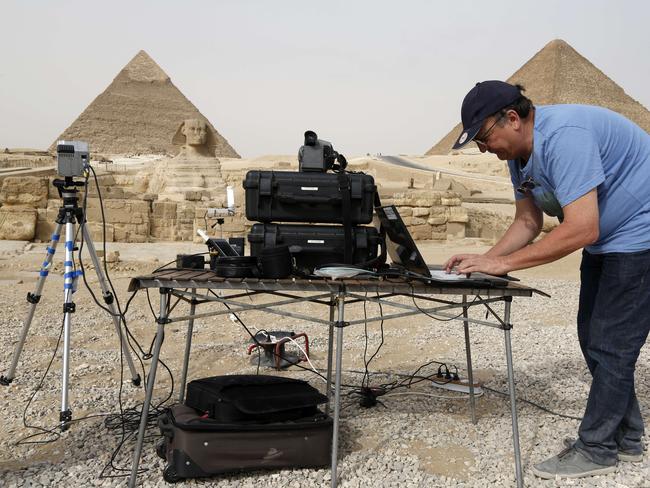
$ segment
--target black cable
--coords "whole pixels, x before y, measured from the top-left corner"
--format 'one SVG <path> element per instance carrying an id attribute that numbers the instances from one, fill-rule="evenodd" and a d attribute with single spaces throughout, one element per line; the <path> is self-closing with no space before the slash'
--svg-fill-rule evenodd
<path id="1" fill-rule="evenodd" d="M 363 388 L 365 385 L 365 381 L 368 376 L 368 364 L 367 360 L 368 342 L 369 337 L 368 336 L 368 324 L 367 319 L 366 300 L 363 301 L 364 323 L 364 351 L 363 355 L 364 361 L 364 366 L 365 372 L 362 378 L 361 387 Z M 365 296 L 367 299 L 367 291 Z"/>
<path id="2" fill-rule="evenodd" d="M 381 375 L 402 377 L 408 379 L 417 379 L 417 381 L 408 382 L 410 385 L 418 383 L 422 381 L 430 380 L 442 385 L 447 384 L 453 380 L 449 380 L 442 382 L 431 379 L 433 375 L 425 376 L 421 376 L 414 373 L 408 374 L 386 371 L 377 371 L 370 374 L 375 375 Z M 560 413 L 530 400 L 522 398 L 517 398 L 517 402 L 523 402 L 550 414 L 562 418 L 581 421 L 583 417 L 579 417 Z M 509 393 L 503 392 L 481 384 L 481 388 L 485 390 L 508 398 L 510 397 Z M 358 370 L 346 370 L 343 372 L 364 375 L 366 371 Z M 435 360 L 425 364 L 427 365 L 434 363 L 445 365 L 445 363 L 437 363 Z M 384 394 L 394 390 L 396 388 L 392 388 L 381 394 Z M 384 385 L 377 387 L 378 390 L 384 389 Z M 456 365 L 450 365 L 455 369 L 457 369 Z M 418 371 L 423 368 L 423 366 L 419 366 Z M 388 383 L 389 386 L 396 382 Z"/>
<path id="3" fill-rule="evenodd" d="M 419 307 L 415 300 L 415 294 L 413 285 L 410 282 L 409 285 L 411 288 L 411 298 L 416 308 L 423 314 L 437 321 L 444 322 L 448 322 L 457 319 L 463 315 L 464 311 L 461 311 L 458 315 L 448 318 L 442 319 L 434 316 Z M 468 303 L 465 308 L 469 308 L 470 306 L 474 304 L 479 297 L 480 296 L 476 295 L 471 302 Z"/>
<path id="4" fill-rule="evenodd" d="M 109 462 L 105 465 L 98 478 L 119 478 L 129 476 L 129 474 L 125 474 L 109 475 L 105 474 L 109 467 L 115 471 L 122 472 L 130 472 L 131 468 L 121 468 L 115 465 L 115 461 L 124 444 L 138 431 L 143 411 L 144 404 L 140 404 L 134 407 L 124 410 L 120 402 L 120 413 L 111 415 L 107 417 L 104 423 L 108 431 L 121 429 L 121 439 L 111 455 Z M 157 425 L 157 419 L 166 409 L 162 407 L 172 398 L 174 390 L 174 380 L 172 372 L 165 362 L 159 358 L 158 361 L 166 370 L 170 378 L 171 385 L 168 396 L 157 404 L 150 405 L 147 416 L 145 431 L 153 426 Z M 145 434 L 144 440 L 149 440 L 159 435 L 152 435 L 148 436 Z M 141 468 L 138 473 L 146 472 L 147 468 Z"/>
<path id="5" fill-rule="evenodd" d="M 164 264 L 154 270 L 153 273 L 155 273 L 162 270 L 168 266 L 172 264 L 176 264 L 178 259 L 174 259 L 174 260 Z M 189 256 L 209 255 L 210 253 L 208 250 L 207 252 L 190 254 Z"/>
<path id="6" fill-rule="evenodd" d="M 138 411 L 137 406 L 124 411 L 122 400 L 124 372 L 123 349 L 123 338 L 120 333 L 120 385 L 118 394 L 119 414 L 112 414 L 107 417 L 105 424 L 109 430 L 119 427 L 121 431 L 121 440 L 111 456 L 109 463 L 105 465 L 99 477 L 105 477 L 109 478 L 125 476 L 127 475 L 105 475 L 105 471 L 110 467 L 119 471 L 130 471 L 130 469 L 119 468 L 114 465 L 114 461 L 125 442 L 138 430 L 142 411 Z M 119 314 L 115 314 L 99 303 L 89 286 L 83 274 L 86 285 L 96 303 L 113 316 L 118 316 L 125 329 L 128 345 L 138 358 L 143 372 L 143 379 L 146 384 L 146 377 L 144 365 L 131 341 L 135 343 L 141 354 L 143 359 L 147 359 L 147 355 L 128 327 L 125 315 L 138 290 L 134 292 L 128 300 L 124 311 L 122 311 L 115 288 L 110 278 L 106 259 L 104 259 L 103 266 L 106 280 L 109 286 Z M 150 406 L 147 423 L 149 426 L 162 412 L 161 408 L 172 398 L 174 390 L 174 379 L 170 369 L 165 362 L 159 359 L 160 364 L 164 367 L 170 377 L 171 387 L 166 398 L 156 405 Z M 90 164 L 88 168 L 92 172 L 97 189 L 102 219 L 103 252 L 106 257 L 106 219 L 100 187 L 96 173 Z M 87 222 L 85 218 L 88 194 L 88 176 L 86 176 L 86 187 L 83 211 L 84 219 L 79 228 Z M 80 265 L 82 265 L 81 252 L 84 237 L 82 231 L 82 238 L 79 256 Z M 131 416 L 137 417 L 137 427 L 130 420 Z M 154 319 L 156 316 L 149 300 Z M 149 298 L 147 289 L 147 298 Z"/>
<path id="7" fill-rule="evenodd" d="M 129 338 L 130 337 L 139 345 L 138 341 L 132 336 L 126 321 L 125 312 L 120 311 L 119 302 L 110 278 L 106 264 L 106 222 L 100 186 L 94 169 L 89 165 L 88 168 L 92 171 L 98 194 L 102 218 L 102 231 L 104 259 L 104 267 L 106 274 L 106 278 L 109 282 L 118 308 L 118 314 L 116 314 L 110 309 L 100 303 L 89 285 L 86 278 L 82 257 L 85 236 L 83 232 L 79 251 L 79 260 L 82 271 L 82 277 L 87 290 L 96 304 L 112 316 L 119 316 L 121 325 L 122 323 L 127 333 L 127 342 L 131 350 L 135 352 L 143 372 L 144 379 L 144 364 L 135 350 Z M 123 419 L 124 411 L 122 400 L 124 376 L 123 337 L 121 333 L 121 328 L 118 328 L 120 357 L 120 374 L 118 392 L 118 405 L 120 418 Z M 80 223 L 80 228 L 86 224 L 88 193 L 87 174 L 82 214 L 82 220 Z M 105 466 L 100 474 L 100 478 L 109 465 L 114 468 L 113 461 L 119 450 L 114 450 L 111 456 L 109 463 Z M 122 422 L 121 429 L 122 443 L 120 443 L 120 447 L 127 437 L 124 421 Z M 135 295 L 135 292 L 129 299 L 127 303 L 127 308 L 131 301 Z M 96 270 L 99 276 L 101 270 Z"/>
<path id="8" fill-rule="evenodd" d="M 82 256 L 85 236 L 82 231 L 82 238 L 80 242 L 79 254 L 78 258 L 82 272 L 82 277 L 87 290 L 96 304 L 102 309 L 114 317 L 118 317 L 126 332 L 127 343 L 131 351 L 134 352 L 139 361 L 142 372 L 142 378 L 145 370 L 144 365 L 133 345 L 131 341 L 135 342 L 142 353 L 143 351 L 138 341 L 133 335 L 128 327 L 126 319 L 126 312 L 131 301 L 137 292 L 134 292 L 127 302 L 127 305 L 124 311 L 121 310 L 120 304 L 108 271 L 106 260 L 104 258 L 104 267 L 105 277 L 110 286 L 115 303 L 118 310 L 117 314 L 100 303 L 88 283 L 86 277 Z M 88 166 L 89 170 L 93 173 L 95 183 L 97 188 L 102 218 L 103 251 L 106 258 L 106 222 L 102 196 L 100 187 L 97 176 L 92 166 Z M 88 175 L 86 175 L 85 182 L 85 187 L 82 214 L 84 219 L 80 223 L 79 229 L 86 225 L 87 221 L 86 216 L 87 212 L 88 190 Z M 121 371 L 123 368 L 123 339 L 120 333 L 120 359 Z M 121 385 L 120 387 L 120 399 L 121 397 Z"/>
<path id="9" fill-rule="evenodd" d="M 236 313 L 232 311 L 230 307 L 227 303 L 221 302 L 229 311 L 230 309 L 232 313 L 236 318 L 239 323 L 246 331 L 249 335 L 253 341 L 258 347 L 258 351 L 262 347 L 258 339 L 252 334 L 250 330 Z M 303 366 L 298 363 L 291 362 L 292 366 L 296 366 L 300 369 L 313 373 L 325 380 L 327 380 L 326 376 L 315 370 Z M 357 389 L 358 387 L 354 385 L 341 384 L 341 387 L 349 388 L 353 389 Z M 285 358 L 280 354 L 278 355 L 273 351 L 273 355 L 281 359 L 289 361 L 289 359 Z M 215 296 L 219 298 L 213 290 L 207 290 Z"/>
<path id="10" fill-rule="evenodd" d="M 526 403 L 548 413 L 559 417 L 573 420 L 582 421 L 582 417 L 578 417 L 566 414 L 562 414 L 554 411 L 548 408 L 534 402 L 523 398 L 517 398 L 517 401 Z M 482 389 L 507 397 L 511 397 L 509 393 L 504 392 L 482 385 Z"/>
<path id="11" fill-rule="evenodd" d="M 364 333 L 365 337 L 364 360 L 364 367 L 366 373 L 362 379 L 362 387 L 369 387 L 369 365 L 379 352 L 381 348 L 384 344 L 384 322 L 383 318 L 380 322 L 380 328 L 381 338 L 380 343 L 375 351 L 370 358 L 366 362 L 366 357 L 368 342 L 367 320 L 366 305 L 366 299 L 363 303 L 364 315 Z M 383 310 L 382 306 L 381 301 L 378 301 L 379 308 L 380 312 L 380 316 L 383 317 Z M 379 292 L 377 292 L 377 296 L 379 299 Z M 367 292 L 366 295 L 367 298 Z"/>
<path id="12" fill-rule="evenodd" d="M 61 437 L 60 433 L 54 430 L 45 428 L 38 426 L 27 424 L 27 411 L 36 395 L 41 388 L 45 380 L 56 357 L 65 325 L 65 316 L 62 321 L 58 338 L 52 355 L 44 373 L 29 399 L 23 412 L 23 424 L 25 428 L 35 429 L 39 431 L 39 432 L 29 435 L 20 439 L 16 442 L 16 445 L 31 444 L 45 444 L 53 442 L 57 440 Z M 50 434 L 54 436 L 54 438 L 41 441 L 29 441 L 27 440 L 45 434 Z"/>
<path id="13" fill-rule="evenodd" d="M 113 317 L 118 317 L 125 330 L 127 342 L 130 350 L 134 352 L 139 362 L 143 378 L 145 374 L 144 364 L 140 358 L 131 341 L 135 342 L 141 352 L 143 352 L 138 341 L 133 335 L 128 327 L 126 319 L 126 312 L 131 301 L 137 292 L 134 292 L 127 302 L 127 306 L 124 311 L 121 310 L 118 298 L 110 278 L 106 262 L 106 222 L 100 186 L 95 172 L 91 165 L 89 167 L 94 176 L 94 180 L 97 188 L 102 218 L 102 229 L 105 277 L 111 288 L 113 297 L 115 301 L 118 313 L 114 313 L 112 310 L 100 303 L 87 280 L 82 255 L 85 240 L 85 236 L 82 231 L 78 258 L 82 274 L 82 278 L 87 290 L 91 296 L 96 305 L 108 313 Z M 88 176 L 86 176 L 82 213 L 83 219 L 80 223 L 79 230 L 86 225 L 87 221 L 86 216 L 87 212 L 88 190 Z M 120 361 L 121 371 L 123 368 L 123 338 L 120 333 Z M 121 372 L 121 380 L 124 379 Z M 120 387 L 120 399 L 121 397 L 121 385 Z"/>

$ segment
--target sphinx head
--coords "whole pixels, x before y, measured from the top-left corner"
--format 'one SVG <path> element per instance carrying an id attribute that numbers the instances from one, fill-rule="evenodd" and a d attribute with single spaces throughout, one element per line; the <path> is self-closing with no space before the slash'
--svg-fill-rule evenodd
<path id="1" fill-rule="evenodd" d="M 207 133 L 208 129 L 207 125 L 204 121 L 197 119 L 187 119 L 181 125 L 180 129 L 185 138 L 186 145 L 200 146 L 205 145 L 207 141 Z"/>
<path id="2" fill-rule="evenodd" d="M 172 140 L 173 144 L 181 147 L 179 154 L 209 156 L 214 156 L 215 146 L 215 139 L 211 129 L 206 121 L 199 119 L 186 119 L 181 123 Z"/>

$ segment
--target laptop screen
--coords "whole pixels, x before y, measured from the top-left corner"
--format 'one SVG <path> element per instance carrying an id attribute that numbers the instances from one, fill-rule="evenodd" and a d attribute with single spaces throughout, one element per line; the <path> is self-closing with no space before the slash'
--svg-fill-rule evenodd
<path id="1" fill-rule="evenodd" d="M 427 265 L 419 251 L 406 226 L 394 205 L 389 206 L 376 207 L 376 213 L 386 233 L 386 243 L 387 251 L 393 263 L 397 264 L 410 271 L 429 277 L 431 274 Z"/>
<path id="2" fill-rule="evenodd" d="M 228 241 L 224 239 L 220 239 L 212 238 L 211 240 L 213 245 L 218 251 L 220 256 L 228 257 L 231 256 L 240 256 L 237 252 L 231 245 Z"/>

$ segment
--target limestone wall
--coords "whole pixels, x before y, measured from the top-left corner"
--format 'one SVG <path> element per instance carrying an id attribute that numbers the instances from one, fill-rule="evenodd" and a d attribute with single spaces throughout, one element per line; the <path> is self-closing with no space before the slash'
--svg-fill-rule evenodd
<path id="1" fill-rule="evenodd" d="M 454 238 L 464 238 L 466 226 L 469 220 L 467 210 L 461 206 L 462 200 L 459 193 L 450 191 L 440 192 L 431 191 L 421 192 L 414 192 L 395 194 L 392 199 L 384 199 L 381 204 L 394 204 L 415 240 L 445 240 L 449 237 Z"/>
<path id="2" fill-rule="evenodd" d="M 36 228 L 38 212 L 47 205 L 48 189 L 48 178 L 28 177 L 6 177 L 2 182 L 0 193 L 0 235 L 0 239 L 23 240 L 33 240 Z"/>

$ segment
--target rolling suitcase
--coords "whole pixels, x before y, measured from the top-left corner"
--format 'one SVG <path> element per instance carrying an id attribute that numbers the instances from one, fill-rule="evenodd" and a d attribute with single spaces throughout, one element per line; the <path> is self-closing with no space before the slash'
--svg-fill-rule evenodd
<path id="1" fill-rule="evenodd" d="M 173 483 L 187 478 L 206 477 L 224 473 L 262 469 L 295 468 L 310 468 L 327 466 L 331 461 L 331 444 L 333 423 L 331 418 L 321 413 L 291 421 L 267 423 L 225 423 L 203 416 L 193 408 L 180 404 L 172 407 L 157 419 L 163 438 L 156 448 L 157 454 L 168 462 L 162 474 L 165 481 Z"/>
<path id="2" fill-rule="evenodd" d="M 345 256 L 345 231 L 343 226 L 309 225 L 281 224 L 254 224 L 248 236 L 251 255 L 256 257 L 264 248 L 282 245 L 288 245 L 297 269 L 302 272 L 312 273 L 315 267 L 327 264 L 339 264 L 346 263 Z M 348 264 L 364 265 L 377 260 L 379 246 L 384 247 L 381 236 L 375 227 L 367 226 L 353 226 L 351 230 L 350 240 L 351 244 L 347 249 L 352 259 Z"/>
<path id="3" fill-rule="evenodd" d="M 284 172 L 280 171 L 249 171 L 244 180 L 246 216 L 248 220 L 260 222 L 289 222 L 334 223 L 345 224 L 345 218 L 349 217 L 349 224 L 367 224 L 372 221 L 376 190 L 373 176 L 357 173 Z"/>

